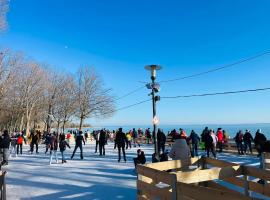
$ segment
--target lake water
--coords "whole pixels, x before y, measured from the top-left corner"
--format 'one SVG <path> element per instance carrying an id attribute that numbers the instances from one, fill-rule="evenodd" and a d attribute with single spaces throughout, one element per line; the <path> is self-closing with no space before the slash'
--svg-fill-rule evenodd
<path id="1" fill-rule="evenodd" d="M 188 136 L 193 129 L 197 134 L 201 134 L 204 128 L 207 126 L 211 129 L 214 129 L 215 131 L 220 127 L 224 129 L 228 133 L 230 137 L 234 137 L 236 133 L 240 130 L 245 131 L 246 129 L 250 130 L 253 136 L 254 136 L 256 131 L 260 128 L 264 134 L 265 134 L 267 138 L 270 138 L 270 123 L 266 123 L 262 124 L 235 124 L 231 125 L 227 124 L 222 125 L 222 124 L 199 125 L 160 125 L 157 127 L 163 129 L 164 133 L 166 134 L 170 131 L 174 129 L 178 130 L 179 132 L 179 128 L 182 128 L 187 132 Z M 112 131 L 117 129 L 121 127 L 123 128 L 124 132 L 128 132 L 128 131 L 133 129 L 134 128 L 139 129 L 137 128 L 141 128 L 144 130 L 147 128 L 153 129 L 151 125 L 147 126 L 143 125 L 132 125 L 134 126 L 110 126 L 98 127 L 84 128 L 83 131 L 90 130 L 90 131 L 97 130 L 102 129 L 100 128 L 105 128 Z"/>

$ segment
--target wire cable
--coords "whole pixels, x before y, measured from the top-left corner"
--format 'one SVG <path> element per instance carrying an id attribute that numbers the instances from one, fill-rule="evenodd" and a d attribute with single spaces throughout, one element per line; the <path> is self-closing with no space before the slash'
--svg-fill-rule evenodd
<path id="1" fill-rule="evenodd" d="M 268 51 L 263 52 L 253 56 L 246 58 L 243 59 L 226 65 L 216 68 L 212 69 L 202 72 L 191 75 L 178 78 L 162 81 L 158 82 L 161 83 L 165 83 L 177 81 L 181 80 L 195 77 L 218 71 L 235 66 L 255 59 L 261 57 L 270 53 L 269 49 Z"/>
<path id="2" fill-rule="evenodd" d="M 254 92 L 270 90 L 270 87 L 265 88 L 251 89 L 245 90 L 233 91 L 221 92 L 211 93 L 197 94 L 187 95 L 171 96 L 166 96 L 160 98 L 164 99 L 169 99 L 184 98 L 199 97 L 210 96 L 223 95 L 232 94 L 243 93 Z"/>
<path id="3" fill-rule="evenodd" d="M 147 102 L 152 100 L 152 98 L 142 101 L 141 101 L 137 103 L 136 103 L 126 106 L 120 108 L 115 110 L 116 111 L 111 111 L 103 114 L 109 114 L 119 111 L 123 110 L 136 106 Z"/>
<path id="4" fill-rule="evenodd" d="M 136 89 L 131 91 L 126 94 L 115 99 L 116 101 L 122 99 L 135 93 L 143 89 L 144 87 L 145 89 L 145 86 L 141 86 L 137 88 Z"/>

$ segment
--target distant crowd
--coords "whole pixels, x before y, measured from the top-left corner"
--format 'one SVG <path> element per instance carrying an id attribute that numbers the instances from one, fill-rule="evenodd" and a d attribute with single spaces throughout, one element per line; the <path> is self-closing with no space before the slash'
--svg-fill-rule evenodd
<path id="1" fill-rule="evenodd" d="M 95 141 L 95 153 L 99 153 L 100 156 L 106 156 L 106 145 L 110 142 L 114 142 L 114 149 L 118 149 L 118 162 L 121 162 L 122 158 L 126 163 L 126 150 L 134 147 L 138 147 L 137 152 L 137 156 L 134 160 L 135 167 L 138 164 L 144 164 L 146 161 L 144 153 L 140 148 L 141 145 L 145 145 L 152 144 L 155 138 L 150 128 L 144 130 L 142 129 L 132 129 L 125 133 L 121 127 L 117 130 L 110 131 L 105 129 L 97 130 L 90 132 L 89 130 L 84 132 L 77 130 L 71 130 L 66 133 L 58 133 L 50 130 L 42 132 L 40 131 L 32 131 L 27 137 L 25 131 L 9 133 L 6 129 L 1 134 L 0 141 L 1 165 L 8 165 L 8 159 L 10 155 L 15 156 L 22 154 L 24 145 L 29 145 L 28 154 L 39 153 L 39 145 L 45 145 L 45 154 L 49 153 L 49 164 L 52 164 L 54 157 L 58 164 L 58 152 L 61 152 L 62 164 L 67 162 L 65 154 L 66 148 L 70 148 L 70 141 L 74 138 L 75 146 L 70 159 L 73 159 L 78 149 L 80 150 L 80 158 L 84 160 L 83 147 L 87 141 Z M 175 129 L 165 134 L 162 129 L 158 129 L 157 134 L 157 146 L 161 161 L 166 161 L 170 158 L 175 160 L 180 159 L 186 159 L 190 157 L 198 156 L 199 148 L 209 157 L 211 153 L 216 159 L 217 153 L 223 152 L 224 148 L 230 144 L 229 136 L 226 131 L 221 128 L 219 128 L 215 131 L 206 127 L 199 136 L 193 129 L 188 136 L 185 130 L 180 128 L 179 131 Z M 233 139 L 237 148 L 238 154 L 242 155 L 248 153 L 253 154 L 253 146 L 257 150 L 258 156 L 265 151 L 270 152 L 270 143 L 259 128 L 253 137 L 251 132 L 249 130 L 243 131 L 238 131 Z M 152 161 L 154 162 L 158 161 L 156 155 L 152 154 Z M 167 151 L 165 150 L 166 145 L 168 146 Z"/>

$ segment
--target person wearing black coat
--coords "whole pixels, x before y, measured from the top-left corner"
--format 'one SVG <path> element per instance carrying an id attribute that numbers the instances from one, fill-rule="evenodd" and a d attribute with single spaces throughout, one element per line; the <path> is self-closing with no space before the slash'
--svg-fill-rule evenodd
<path id="1" fill-rule="evenodd" d="M 34 133 L 33 131 L 30 136 L 31 137 L 30 150 L 31 154 L 32 154 L 34 150 L 34 146 L 36 146 L 36 152 L 38 155 L 38 150 L 39 136 L 38 132 Z"/>
<path id="2" fill-rule="evenodd" d="M 253 140 L 254 142 L 254 140 L 249 130 L 246 130 L 246 131 L 243 137 L 244 145 L 244 150 L 245 154 L 246 154 L 248 147 L 250 152 L 252 155 L 252 146 L 251 144 Z"/>
<path id="3" fill-rule="evenodd" d="M 158 151 L 159 153 L 161 149 L 162 150 L 162 154 L 164 154 L 165 151 L 166 137 L 163 131 L 160 130 L 162 129 L 158 129 L 157 136 Z"/>
<path id="4" fill-rule="evenodd" d="M 68 142 L 64 139 L 62 139 L 64 138 L 60 139 L 59 146 L 62 157 L 62 163 L 66 163 L 68 161 L 66 161 L 64 153 L 66 149 L 66 147 L 70 148 L 70 146 Z"/>
<path id="5" fill-rule="evenodd" d="M 115 142 L 118 148 L 118 162 L 122 161 L 121 160 L 121 148 L 122 150 L 123 156 L 124 158 L 125 163 L 126 161 L 125 147 L 126 141 L 127 139 L 125 134 L 122 130 L 122 128 L 119 128 L 119 130 L 116 134 Z"/>
<path id="6" fill-rule="evenodd" d="M 143 151 L 140 150 L 142 149 L 138 149 L 137 152 L 137 157 L 135 158 L 133 158 L 135 167 L 136 169 L 137 165 L 138 164 L 145 164 L 146 163 L 146 159 L 145 155 Z"/>
<path id="7" fill-rule="evenodd" d="M 257 131 L 255 135 L 254 142 L 256 148 L 258 152 L 258 157 L 261 156 L 262 151 L 263 153 L 262 148 L 263 145 L 267 140 L 265 136 L 261 131 L 260 129 L 258 130 Z"/>
<path id="8" fill-rule="evenodd" d="M 1 165 L 8 165 L 9 152 L 10 142 L 11 144 L 11 139 L 7 130 L 4 130 L 3 134 L 0 139 L 0 148 L 3 149 L 3 162 L 2 160 Z"/>
<path id="9" fill-rule="evenodd" d="M 191 153 L 192 157 L 197 156 L 198 156 L 198 147 L 200 140 L 199 136 L 196 134 L 194 130 L 192 130 L 190 136 L 189 136 L 192 146 L 192 151 Z"/>
<path id="10" fill-rule="evenodd" d="M 105 155 L 105 151 L 106 137 L 107 134 L 106 134 L 105 130 L 101 130 L 100 132 L 99 141 L 99 150 L 100 156 Z"/>
<path id="11" fill-rule="evenodd" d="M 83 153 L 82 142 L 85 146 L 85 141 L 83 136 L 83 132 L 81 131 L 78 132 L 80 133 L 76 136 L 75 143 L 75 147 L 73 153 L 71 157 L 72 160 L 76 152 L 77 148 L 80 148 L 80 158 L 83 159 Z"/>

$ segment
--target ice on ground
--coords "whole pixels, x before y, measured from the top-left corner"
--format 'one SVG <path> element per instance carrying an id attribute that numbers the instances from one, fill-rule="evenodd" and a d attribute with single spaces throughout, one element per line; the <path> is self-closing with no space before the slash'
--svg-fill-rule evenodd
<path id="1" fill-rule="evenodd" d="M 116 199 L 127 199 L 129 200 L 136 199 L 136 175 L 134 169 L 133 159 L 136 155 L 137 148 L 133 148 L 126 151 L 127 155 L 127 163 L 122 162 L 118 163 L 118 155 L 112 143 L 106 144 L 106 156 L 100 156 L 94 153 L 95 144 L 87 144 L 84 148 L 84 160 L 80 160 L 79 149 L 73 160 L 69 160 L 74 147 L 74 144 L 66 152 L 66 157 L 68 160 L 66 164 L 56 164 L 54 159 L 52 165 L 49 165 L 49 155 L 44 155 L 45 149 L 42 144 L 39 153 L 31 155 L 27 152 L 29 146 L 24 145 L 24 154 L 16 158 L 11 157 L 8 166 L 3 169 L 7 171 L 7 199 L 12 200 L 46 200 L 69 199 L 78 199 L 82 200 L 87 199 L 105 200 Z M 241 156 L 226 154 L 221 154 L 218 159 L 258 166 L 259 162 L 257 158 L 248 156 Z M 153 152 L 152 146 L 144 145 L 140 148 L 146 153 L 147 161 L 151 163 L 151 155 Z M 58 152 L 59 161 L 61 161 L 61 156 Z"/>

